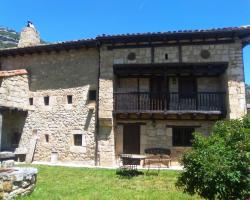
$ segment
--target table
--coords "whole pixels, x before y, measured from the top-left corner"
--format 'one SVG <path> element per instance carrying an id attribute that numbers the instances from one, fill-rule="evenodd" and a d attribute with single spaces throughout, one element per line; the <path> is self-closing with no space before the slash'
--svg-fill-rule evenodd
<path id="1" fill-rule="evenodd" d="M 142 166 L 144 161 L 146 157 L 145 155 L 137 154 L 121 154 L 120 156 L 122 160 L 123 167 L 125 167 L 132 170 L 137 170 L 137 165 L 138 161 L 140 161 L 140 165 Z"/>

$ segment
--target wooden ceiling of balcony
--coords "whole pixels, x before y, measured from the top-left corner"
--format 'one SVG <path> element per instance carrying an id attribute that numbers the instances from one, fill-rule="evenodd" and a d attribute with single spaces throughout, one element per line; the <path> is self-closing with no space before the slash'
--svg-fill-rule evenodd
<path id="1" fill-rule="evenodd" d="M 174 112 L 151 112 L 145 113 L 147 112 L 135 112 L 131 113 L 127 112 L 113 112 L 113 116 L 117 119 L 124 120 L 216 120 L 225 118 L 225 114 L 223 114 L 220 112 L 207 111 L 191 112 L 178 111 Z"/>
<path id="2" fill-rule="evenodd" d="M 136 77 L 141 76 L 163 75 L 168 76 L 218 76 L 224 73 L 227 68 L 228 64 L 227 62 L 216 62 L 212 63 L 172 63 L 150 64 L 116 64 L 113 66 L 114 72 L 114 74 L 121 77 L 132 76 Z"/>

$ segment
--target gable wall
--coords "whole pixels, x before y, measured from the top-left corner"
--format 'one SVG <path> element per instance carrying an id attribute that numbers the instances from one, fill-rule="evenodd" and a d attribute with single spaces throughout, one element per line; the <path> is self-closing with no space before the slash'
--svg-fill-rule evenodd
<path id="1" fill-rule="evenodd" d="M 32 138 L 38 137 L 38 142 L 34 157 L 34 160 L 45 161 L 50 161 L 52 152 L 57 152 L 60 161 L 80 161 L 86 164 L 94 165 L 95 139 L 96 107 L 92 102 L 94 109 L 90 108 L 90 103 L 88 100 L 88 92 L 91 88 L 97 90 L 98 80 L 98 52 L 96 49 L 71 50 L 68 52 L 64 51 L 58 52 L 36 54 L 12 57 L 4 58 L 1 60 L 2 70 L 23 69 L 27 69 L 28 73 L 29 86 L 29 90 L 27 98 L 28 103 L 28 96 L 33 98 L 34 105 L 29 107 L 28 114 L 26 118 L 19 148 L 29 150 L 29 146 Z M 83 139 L 82 146 L 78 147 L 73 145 L 73 134 L 83 134 Z M 73 104 L 67 104 L 67 95 L 73 95 Z M 44 97 L 49 95 L 49 106 L 44 106 Z M 49 134 L 49 142 L 45 142 L 45 134 Z"/>

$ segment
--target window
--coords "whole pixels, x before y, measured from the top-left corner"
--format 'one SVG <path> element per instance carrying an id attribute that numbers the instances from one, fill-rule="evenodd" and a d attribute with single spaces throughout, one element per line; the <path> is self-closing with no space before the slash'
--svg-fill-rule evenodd
<path id="1" fill-rule="evenodd" d="M 191 146 L 192 144 L 191 140 L 192 142 L 193 137 L 192 133 L 195 132 L 195 128 L 193 127 L 173 127 L 172 132 L 172 138 L 173 146 Z"/>
<path id="2" fill-rule="evenodd" d="M 45 140 L 47 144 L 49 141 L 49 135 L 47 134 L 45 134 Z"/>
<path id="3" fill-rule="evenodd" d="M 29 104 L 32 105 L 33 105 L 33 98 L 29 98 Z"/>
<path id="4" fill-rule="evenodd" d="M 45 96 L 47 97 L 44 97 L 44 103 L 45 105 L 49 105 L 49 96 Z"/>
<path id="5" fill-rule="evenodd" d="M 165 57 L 165 59 L 168 60 L 168 54 L 166 52 Z"/>
<path id="6" fill-rule="evenodd" d="M 82 146 L 82 134 L 74 134 L 74 145 L 77 146 Z"/>
<path id="7" fill-rule="evenodd" d="M 132 61 L 136 59 L 136 54 L 133 52 L 132 52 L 128 54 L 127 59 L 131 61 Z"/>
<path id="8" fill-rule="evenodd" d="M 67 102 L 68 104 L 72 104 L 73 100 L 73 99 L 72 95 L 67 95 Z"/>
<path id="9" fill-rule="evenodd" d="M 89 96 L 88 97 L 89 101 L 95 101 L 96 99 L 96 90 L 89 90 Z"/>

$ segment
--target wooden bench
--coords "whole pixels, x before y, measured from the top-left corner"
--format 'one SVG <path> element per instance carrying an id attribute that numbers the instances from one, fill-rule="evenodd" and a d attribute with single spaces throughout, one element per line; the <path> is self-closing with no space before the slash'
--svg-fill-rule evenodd
<path id="1" fill-rule="evenodd" d="M 160 148 L 149 148 L 145 150 L 146 157 L 144 161 L 144 166 L 148 166 L 148 172 L 152 165 L 157 164 L 158 169 L 158 173 L 160 169 L 162 164 L 166 165 L 169 168 L 171 165 L 171 151 L 170 149 Z"/>

